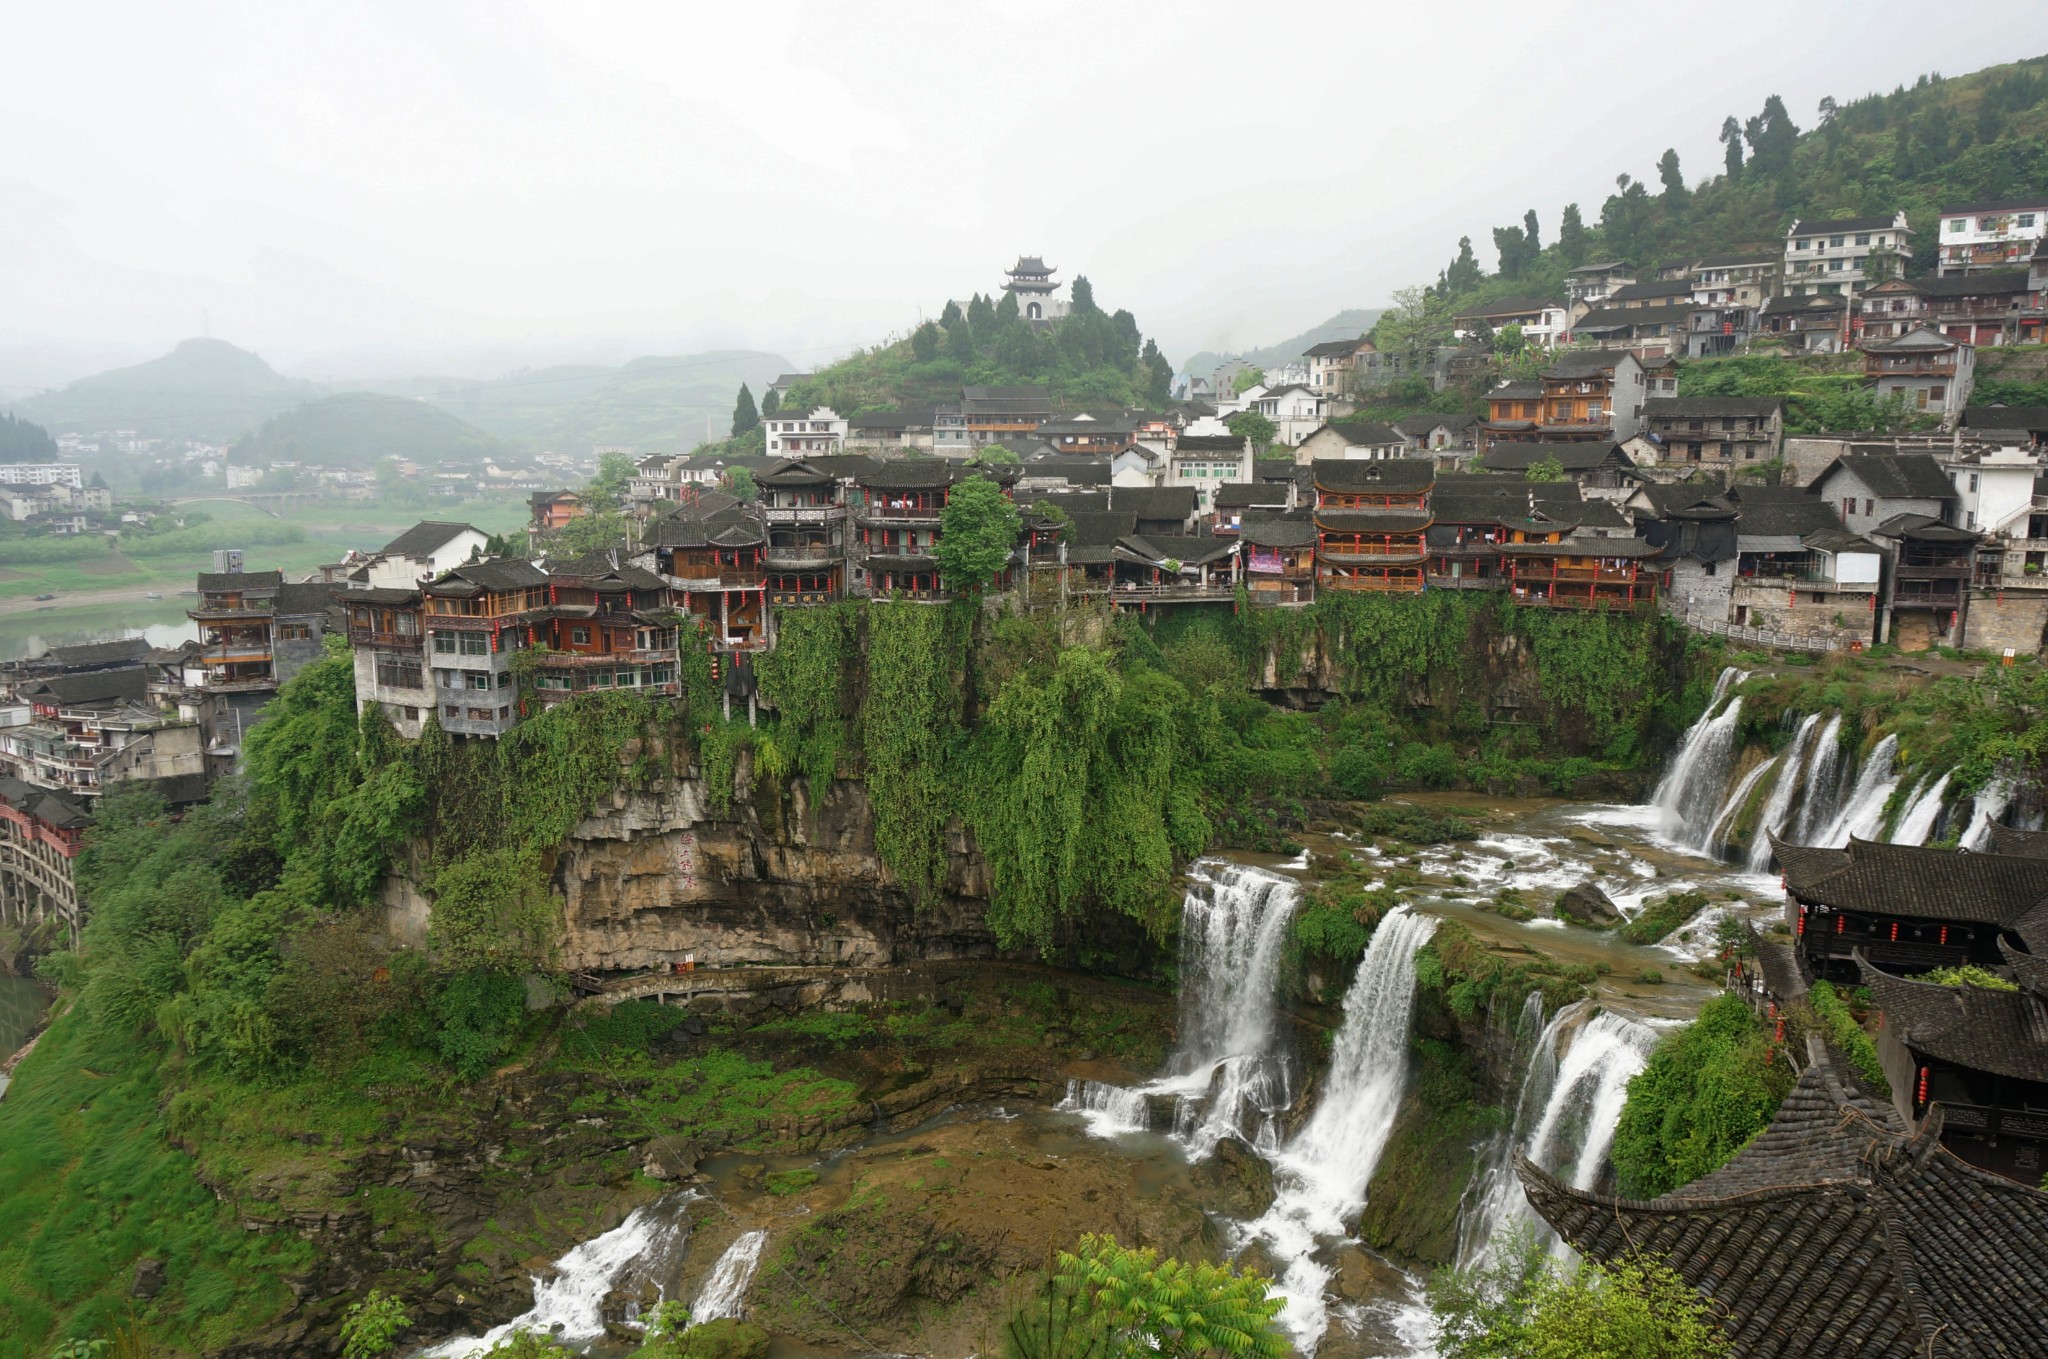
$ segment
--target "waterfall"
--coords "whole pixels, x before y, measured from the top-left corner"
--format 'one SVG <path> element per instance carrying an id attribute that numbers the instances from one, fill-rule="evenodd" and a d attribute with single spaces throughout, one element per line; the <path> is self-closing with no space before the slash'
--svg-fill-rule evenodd
<path id="1" fill-rule="evenodd" d="M 1151 1124 L 1150 1097 L 1171 1097 L 1175 1105 L 1173 1130 L 1193 1160 L 1205 1159 L 1223 1138 L 1235 1136 L 1266 1152 L 1278 1148 L 1277 1115 L 1293 1101 L 1291 1071 L 1277 1032 L 1277 997 L 1287 935 L 1301 891 L 1293 878 L 1218 859 L 1203 859 L 1192 867 L 1182 910 L 1180 1040 L 1162 1076 L 1135 1088 L 1090 1081 L 1072 1082 L 1059 1108 L 1082 1115 L 1091 1134 L 1106 1136 L 1146 1129 Z"/>
<path id="2" fill-rule="evenodd" d="M 448 1359 L 482 1354 L 517 1330 L 530 1331 L 572 1345 L 595 1340 L 605 1335 L 604 1300 L 637 1272 L 658 1275 L 687 1233 L 687 1219 L 680 1208 L 699 1195 L 692 1191 L 637 1209 L 614 1229 L 575 1246 L 557 1261 L 553 1278 L 534 1278 L 534 1304 L 527 1312 L 475 1338 L 457 1337 L 422 1352 L 420 1359 Z"/>
<path id="3" fill-rule="evenodd" d="M 1778 765 L 1779 771 L 1769 796 L 1754 828 L 1747 858 L 1747 867 L 1753 872 L 1766 872 L 1770 866 L 1772 851 L 1768 832 L 1784 829 L 1795 799 L 1803 787 L 1809 786 L 1807 762 L 1819 720 L 1818 714 L 1810 714 L 1801 721 L 1787 750 Z"/>
<path id="4" fill-rule="evenodd" d="M 1984 851 L 1988 845 L 1990 830 L 2011 804 L 2015 793 L 2015 785 L 2011 779 L 2001 774 L 1992 777 L 1973 799 L 1971 820 L 1959 841 L 1960 848 L 1976 851 Z"/>
<path id="5" fill-rule="evenodd" d="M 1718 857 L 1723 846 L 1751 792 L 1759 781 L 1780 762 L 1774 757 L 1760 763 L 1743 778 L 1720 806 L 1710 822 L 1706 823 L 1704 837 L 1688 842 L 1688 847 L 1708 858 Z"/>
<path id="6" fill-rule="evenodd" d="M 1264 1240 L 1275 1262 L 1287 1261 L 1278 1289 L 1287 1300 L 1279 1319 L 1304 1355 L 1312 1356 L 1329 1322 L 1324 1291 L 1332 1270 L 1312 1257 L 1321 1241 L 1346 1237 L 1390 1135 L 1404 1089 L 1415 986 L 1415 955 L 1434 933 L 1437 921 L 1403 906 L 1388 914 L 1377 926 L 1345 1001 L 1344 1015 L 1321 1098 L 1304 1128 L 1273 1157 L 1277 1198 L 1264 1216 L 1244 1229 L 1244 1241 Z"/>
<path id="7" fill-rule="evenodd" d="M 1897 735 L 1888 735 L 1881 739 L 1859 771 L 1847 801 L 1816 843 L 1828 847 L 1838 848 L 1847 845 L 1851 837 L 1866 839 L 1874 838 L 1882 827 L 1885 806 L 1897 785 L 1893 770 L 1898 744 Z"/>
<path id="8" fill-rule="evenodd" d="M 1487 1172 L 1488 1184 L 1460 1224 L 1459 1263 L 1462 1268 L 1484 1267 L 1499 1243 L 1531 1229 L 1544 1239 L 1552 1239 L 1529 1207 L 1513 1171 L 1511 1151 L 1519 1151 L 1543 1169 L 1562 1175 L 1575 1188 L 1593 1189 L 1606 1166 L 1630 1080 L 1642 1070 L 1659 1035 L 1652 1026 L 1609 1009 L 1586 1018 L 1592 1002 L 1582 1000 L 1564 1008 L 1547 1025 L 1524 1078 L 1508 1146 Z"/>
<path id="9" fill-rule="evenodd" d="M 1942 809 L 1942 800 L 1951 777 L 1950 773 L 1943 773 L 1930 785 L 1914 794 L 1901 814 L 1890 840 L 1895 844 L 1921 845 L 1925 843 L 1932 831 Z"/>
<path id="10" fill-rule="evenodd" d="M 1543 1021 L 1541 992 L 1531 992 L 1525 1001 L 1518 1025 L 1518 1036 L 1534 1033 L 1534 1042 L 1517 1042 L 1517 1055 L 1524 1067 L 1511 1127 L 1488 1146 L 1479 1172 L 1472 1181 L 1460 1209 L 1457 1265 L 1461 1269 L 1483 1268 L 1490 1260 L 1492 1243 L 1502 1227 L 1526 1219 L 1526 1200 L 1513 1168 L 1513 1152 L 1526 1147 L 1528 1132 L 1546 1104 L 1557 1074 L 1557 1030 L 1576 1007 L 1566 1006 L 1547 1024 Z"/>
<path id="11" fill-rule="evenodd" d="M 1794 843 L 1809 844 L 1832 822 L 1839 809 L 1843 766 L 1840 741 L 1841 715 L 1835 712 L 1830 718 L 1818 737 L 1805 783 L 1806 790 L 1796 823 L 1789 834 Z"/>
<path id="12" fill-rule="evenodd" d="M 1721 704 L 1728 692 L 1744 675 L 1730 666 L 1720 674 L 1709 707 L 1687 733 L 1652 798 L 1667 827 L 1682 837 L 1687 829 L 1709 824 L 1727 786 L 1742 701 L 1739 696 Z"/>
<path id="13" fill-rule="evenodd" d="M 765 1230 L 755 1229 L 742 1234 L 723 1252 L 703 1285 L 691 1310 L 692 1325 L 741 1315 L 747 1291 L 753 1279 L 767 1235 Z"/>

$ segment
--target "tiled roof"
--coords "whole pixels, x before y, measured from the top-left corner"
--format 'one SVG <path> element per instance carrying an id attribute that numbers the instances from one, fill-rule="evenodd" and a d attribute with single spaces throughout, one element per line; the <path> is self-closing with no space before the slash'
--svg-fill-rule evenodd
<path id="1" fill-rule="evenodd" d="M 420 595 L 417 589 L 386 587 L 352 588 L 338 592 L 334 601 L 340 604 L 364 604 L 403 605 L 420 603 Z"/>
<path id="2" fill-rule="evenodd" d="M 320 613 L 336 602 L 337 597 L 347 594 L 345 587 L 337 583 L 308 582 L 281 585 L 277 592 L 274 610 L 279 615 L 300 615 Z"/>
<path id="3" fill-rule="evenodd" d="M 147 671 L 139 665 L 122 668 L 53 676 L 19 688 L 20 695 L 33 701 L 49 702 L 62 707 L 143 701 L 146 693 Z"/>
<path id="4" fill-rule="evenodd" d="M 2048 407 L 2032 407 L 1991 405 L 1966 407 L 1960 418 L 1964 427 L 1987 427 L 2002 429 L 2048 430 Z"/>
<path id="5" fill-rule="evenodd" d="M 1649 306 L 1631 308 L 1605 307 L 1590 312 L 1573 325 L 1572 329 L 1577 332 L 1618 330 L 1638 325 L 1682 323 L 1688 321 L 1695 308 L 1689 303 L 1675 305 Z"/>
<path id="6" fill-rule="evenodd" d="M 1624 359 L 1632 357 L 1623 350 L 1582 350 L 1567 352 L 1558 356 L 1551 366 L 1543 371 L 1541 377 L 1553 379 L 1576 379 L 1609 372 Z"/>
<path id="7" fill-rule="evenodd" d="M 1487 399 L 1516 400 L 1539 399 L 1543 394 L 1543 387 L 1540 382 L 1532 380 L 1523 381 L 1505 380 L 1495 384 L 1487 393 Z"/>
<path id="8" fill-rule="evenodd" d="M 1177 441 L 1175 447 L 1176 455 L 1191 453 L 1226 453 L 1239 456 L 1244 452 L 1247 441 L 1245 437 L 1232 434 L 1220 435 L 1182 435 Z"/>
<path id="9" fill-rule="evenodd" d="M 1389 446 L 1403 443 L 1400 431 L 1384 422 L 1355 421 L 1332 422 L 1328 427 L 1344 437 L 1348 444 L 1363 446 Z"/>
<path id="10" fill-rule="evenodd" d="M 1313 523 L 1283 518 L 1250 519 L 1243 524 L 1239 534 L 1242 540 L 1257 546 L 1283 548 L 1297 548 L 1314 545 L 1317 537 Z"/>
<path id="11" fill-rule="evenodd" d="M 1488 471 L 1526 472 L 1533 465 L 1550 460 L 1556 461 L 1566 472 L 1587 471 L 1612 464 L 1631 465 L 1612 442 L 1589 441 L 1572 443 L 1494 443 L 1480 460 Z"/>
<path id="12" fill-rule="evenodd" d="M 1689 279 L 1676 279 L 1638 282 L 1626 285 L 1617 289 L 1608 296 L 1607 301 L 1611 303 L 1652 300 L 1661 298 L 1690 297 L 1693 285 Z"/>
<path id="13" fill-rule="evenodd" d="M 1848 453 L 1838 458 L 1813 479 L 1817 487 L 1837 468 L 1850 473 L 1878 496 L 1895 499 L 1949 499 L 1955 496 L 1954 487 L 1932 454 Z"/>
<path id="14" fill-rule="evenodd" d="M 2024 269 L 1987 271 L 1960 275 L 1932 276 L 1910 281 L 1913 287 L 1927 297 L 1968 297 L 2023 293 L 2028 291 L 2028 271 Z"/>
<path id="15" fill-rule="evenodd" d="M 1738 506 L 1737 533 L 1743 537 L 1801 537 L 1818 530 L 1841 527 L 1831 504 L 1809 495 L 1799 497 L 1740 502 Z"/>
<path id="16" fill-rule="evenodd" d="M 1762 314 L 1766 316 L 1828 312 L 1841 310 L 1845 305 L 1845 301 L 1840 295 L 1824 294 L 1784 295 L 1769 299 L 1765 304 Z"/>
<path id="17" fill-rule="evenodd" d="M 1356 339 L 1325 341 L 1312 346 L 1303 352 L 1302 357 L 1316 358 L 1349 355 L 1355 352 L 1366 342 L 1362 339 Z"/>
<path id="18" fill-rule="evenodd" d="M 405 556 L 427 556 L 461 534 L 467 532 L 481 532 L 469 524 L 443 521 L 422 521 L 409 528 L 380 549 L 385 554 Z"/>
<path id="19" fill-rule="evenodd" d="M 1041 503 L 1048 503 L 1068 514 L 1106 512 L 1109 507 L 1110 494 L 1106 486 L 1099 490 L 1072 490 L 1042 493 L 1026 492 L 1019 494 L 1019 503 L 1029 508 Z"/>
<path id="20" fill-rule="evenodd" d="M 1870 965 L 1858 955 L 1859 972 L 1882 1013 L 1888 1030 L 1911 1049 L 1966 1068 L 2034 1082 L 2048 1081 L 2048 1001 L 2027 991 L 2002 991 L 1970 986 L 1945 986 L 1894 976 Z"/>
<path id="21" fill-rule="evenodd" d="M 961 477 L 954 465 L 940 458 L 903 458 L 880 463 L 871 470 L 858 475 L 856 479 L 860 485 L 900 489 L 945 488 Z"/>
<path id="22" fill-rule="evenodd" d="M 1110 492 L 1112 509 L 1118 512 L 1131 512 L 1146 520 L 1180 520 L 1193 515 L 1198 507 L 1198 495 L 1193 488 L 1167 487 L 1132 487 L 1112 486 Z"/>
<path id="23" fill-rule="evenodd" d="M 1426 492 L 1436 480 L 1435 459 L 1427 457 L 1400 457 L 1380 460 L 1320 458 L 1313 461 L 1314 484 L 1322 489 L 1343 492 L 1385 492 L 1391 494 L 1412 494 Z"/>
<path id="24" fill-rule="evenodd" d="M 425 588 L 430 592 L 436 590 L 445 582 L 462 581 L 487 589 L 503 590 L 543 585 L 547 582 L 547 574 L 527 560 L 506 558 L 470 563 L 453 568 Z"/>
<path id="25" fill-rule="evenodd" d="M 1338 532 L 1356 532 L 1415 533 L 1425 528 L 1433 521 L 1430 511 L 1319 509 L 1315 513 L 1315 524 L 1321 528 Z"/>
<path id="26" fill-rule="evenodd" d="M 1989 828 L 1988 848 L 1990 853 L 2003 856 L 2048 859 L 2048 831 L 2030 831 L 2017 829 L 1995 822 Z"/>
<path id="27" fill-rule="evenodd" d="M 1887 214 L 1812 221 L 1796 221 L 1790 235 L 1797 236 L 1846 232 L 1891 229 L 1894 225 L 1894 215 Z"/>
<path id="28" fill-rule="evenodd" d="M 770 470 L 757 474 L 754 479 L 757 486 L 812 486 L 828 484 L 838 481 L 837 476 L 804 460 L 790 460 Z"/>
<path id="29" fill-rule="evenodd" d="M 1068 539 L 1070 548 L 1077 547 L 1106 548 L 1120 538 L 1135 532 L 1137 515 L 1130 511 L 1070 511 L 1071 526 Z"/>
<path id="30" fill-rule="evenodd" d="M 44 659 L 66 668 L 104 665 L 137 660 L 147 654 L 151 648 L 146 638 L 138 637 L 94 643 L 50 647 Z"/>
<path id="31" fill-rule="evenodd" d="M 198 573 L 197 588 L 201 593 L 242 591 L 246 592 L 272 590 L 283 582 L 282 572 L 274 570 L 263 572 L 223 573 Z"/>
<path id="32" fill-rule="evenodd" d="M 1820 858 L 1817 851 L 1801 850 L 1788 859 L 1780 854 L 1788 890 L 1802 901 L 1843 909 L 1916 918 L 2010 925 L 2048 896 L 2048 860 L 1944 850 L 1852 839 L 1846 850 L 1825 852 L 1842 856 L 1840 863 Z"/>
<path id="33" fill-rule="evenodd" d="M 1562 308 L 1560 302 L 1531 297 L 1521 296 L 1504 298 L 1493 302 L 1476 305 L 1457 313 L 1457 319 L 1484 319 L 1538 313 L 1547 309 Z"/>
<path id="34" fill-rule="evenodd" d="M 1737 1359 L 1971 1359 L 2040 1354 L 2048 1328 L 2048 1195 L 1971 1166 L 1939 1146 L 1939 1105 L 1916 1137 L 1908 1137 L 1885 1112 L 1845 1092 L 1816 1043 L 1811 1064 L 1764 1132 L 1720 1171 L 1661 1199 L 1636 1202 L 1569 1188 L 1518 1155 L 1516 1168 L 1533 1206 L 1573 1247 L 1604 1263 L 1638 1252 L 1665 1258 L 1684 1279 L 1714 1300 Z"/>

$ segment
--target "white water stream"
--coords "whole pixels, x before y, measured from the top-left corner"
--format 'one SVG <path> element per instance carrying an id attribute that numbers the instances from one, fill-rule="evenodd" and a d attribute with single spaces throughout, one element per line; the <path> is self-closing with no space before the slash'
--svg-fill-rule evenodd
<path id="1" fill-rule="evenodd" d="M 517 1330 L 532 1331 L 573 1347 L 596 1340 L 605 1334 L 602 1306 L 608 1294 L 639 1277 L 654 1276 L 666 1266 L 687 1234 L 687 1217 L 682 1207 L 700 1195 L 687 1190 L 636 1210 L 617 1227 L 572 1248 L 556 1262 L 553 1277 L 534 1279 L 534 1304 L 528 1311 L 476 1337 L 457 1337 L 423 1351 L 420 1359 L 449 1359 L 482 1354 Z"/>
<path id="2" fill-rule="evenodd" d="M 747 1291 L 753 1280 L 767 1235 L 767 1231 L 758 1229 L 742 1233 L 722 1254 L 700 1290 L 691 1310 L 692 1325 L 742 1315 Z"/>
<path id="3" fill-rule="evenodd" d="M 1917 791 L 1900 814 L 1891 838 L 1892 843 L 1912 845 L 1924 845 L 1932 832 L 1943 805 L 1943 798 L 1951 778 L 1948 773 L 1943 773 L 1929 785 Z"/>
<path id="4" fill-rule="evenodd" d="M 1409 1032 L 1415 989 L 1415 954 L 1435 932 L 1437 919 L 1402 906 L 1380 920 L 1348 993 L 1323 1093 L 1304 1128 L 1273 1157 L 1277 1197 L 1265 1215 L 1243 1227 L 1238 1243 L 1262 1242 L 1277 1265 L 1284 1261 L 1279 1290 L 1287 1300 L 1279 1319 L 1304 1355 L 1312 1356 L 1330 1322 L 1326 1288 L 1334 1271 L 1316 1257 L 1323 1247 L 1347 1239 L 1349 1222 L 1364 1205 L 1366 1190 L 1391 1132 L 1406 1081 Z"/>
<path id="5" fill-rule="evenodd" d="M 1801 721 L 1790 744 L 1778 761 L 1778 771 L 1770 795 L 1760 813 L 1747 858 L 1749 871 L 1761 873 L 1768 870 L 1772 856 L 1768 832 L 1782 830 L 1799 794 L 1807 789 L 1807 763 L 1819 722 L 1819 714 L 1810 714 Z"/>
<path id="6" fill-rule="evenodd" d="M 1225 1137 L 1236 1137 L 1268 1154 L 1278 1149 L 1277 1115 L 1292 1103 L 1291 1073 L 1285 1049 L 1276 1039 L 1279 972 L 1301 887 L 1291 877 L 1220 859 L 1203 859 L 1193 865 L 1183 905 L 1179 1044 L 1161 1077 L 1133 1088 L 1095 1081 L 1072 1081 L 1060 1108 L 1081 1114 L 1092 1134 L 1107 1136 L 1152 1128 L 1154 1104 L 1171 1107 L 1171 1130 L 1193 1161 L 1205 1159 Z"/>

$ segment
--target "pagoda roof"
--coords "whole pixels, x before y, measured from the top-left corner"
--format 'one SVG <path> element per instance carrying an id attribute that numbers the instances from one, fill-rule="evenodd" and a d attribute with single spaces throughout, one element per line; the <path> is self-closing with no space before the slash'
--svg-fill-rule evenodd
<path id="1" fill-rule="evenodd" d="M 1937 849 L 1852 838 L 1846 848 L 1833 850 L 1786 845 L 1773 836 L 1789 892 L 1803 902 L 1868 913 L 2011 926 L 2048 896 L 2048 860 Z"/>
<path id="2" fill-rule="evenodd" d="M 1053 274 L 1057 267 L 1045 264 L 1041 257 L 1029 256 L 1020 256 L 1013 267 L 1005 271 L 1009 276 L 1030 275 L 1039 276 Z"/>
<path id="3" fill-rule="evenodd" d="M 2048 1194 L 1969 1165 L 1941 1146 L 1939 1105 L 1910 1137 L 1890 1111 L 1846 1090 L 1817 1039 L 1809 1041 L 1810 1064 L 1762 1134 L 1721 1169 L 1661 1199 L 1631 1200 L 1571 1188 L 1518 1155 L 1515 1169 L 1535 1210 L 1575 1248 L 1604 1264 L 1640 1253 L 1665 1259 L 1686 1282 L 1710 1297 L 1738 1359 L 1976 1359 L 2041 1352 L 2037 1340 L 2048 1333 Z"/>
<path id="4" fill-rule="evenodd" d="M 1319 509 L 1313 514 L 1316 527 L 1329 531 L 1350 532 L 1417 533 L 1428 527 L 1433 519 L 1428 510 Z"/>
<path id="5" fill-rule="evenodd" d="M 1892 975 L 1871 965 L 1858 950 L 1857 961 L 1862 980 L 1868 986 L 1890 1032 L 1910 1049 L 1964 1068 L 2035 1082 L 2048 1082 L 2048 1002 L 2032 991 L 2004 991 L 1968 985 L 1944 985 Z"/>
<path id="6" fill-rule="evenodd" d="M 1429 457 L 1401 457 L 1387 460 L 1319 458 L 1312 462 L 1314 485 L 1320 489 L 1338 492 L 1384 491 L 1390 494 L 1418 494 L 1428 492 L 1436 479 L 1435 460 Z"/>

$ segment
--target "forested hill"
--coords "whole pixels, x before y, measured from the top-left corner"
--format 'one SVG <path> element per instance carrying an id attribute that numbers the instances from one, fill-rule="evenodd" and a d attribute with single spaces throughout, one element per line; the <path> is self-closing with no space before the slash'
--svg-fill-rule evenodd
<path id="1" fill-rule="evenodd" d="M 39 426 L 5 413 L 0 413 L 0 461 L 11 462 L 53 460 L 57 455 L 57 446 L 47 431 Z"/>
<path id="2" fill-rule="evenodd" d="M 1044 384 L 1057 404 L 1069 410 L 1138 406 L 1160 409 L 1168 402 L 1172 368 L 1153 341 L 1145 340 L 1129 310 L 1105 311 L 1096 301 L 1087 278 L 1075 277 L 1068 317 L 1038 328 L 1021 319 L 1013 293 L 998 300 L 977 294 L 964 306 L 950 301 L 938 321 L 923 323 L 907 337 L 859 352 L 818 372 L 790 393 L 789 405 L 827 404 L 844 415 L 887 409 L 924 407 L 958 400 L 962 385 Z"/>
<path id="3" fill-rule="evenodd" d="M 1890 92 L 1843 101 L 1809 90 L 1791 102 L 1818 101 L 1799 115 L 1777 94 L 1752 114 L 1729 113 L 1719 130 L 1725 154 L 1710 176 L 1691 182 L 1675 150 L 1667 150 L 1656 166 L 1626 169 L 1596 215 L 1569 204 L 1551 232 L 1533 210 L 1490 234 L 1500 262 L 1496 273 L 1483 272 L 1469 236 L 1425 295 L 1403 294 L 1403 305 L 1377 328 L 1382 349 L 1411 343 L 1461 307 L 1512 295 L 1562 296 L 1563 274 L 1578 264 L 1611 257 L 1644 267 L 1668 258 L 1719 253 L 1779 251 L 1790 220 L 1907 212 L 1914 236 L 1908 275 L 1933 272 L 1939 213 L 1945 204 L 2039 192 L 2048 184 L 2048 57 L 2038 57 L 1949 79 L 1933 73 Z"/>
<path id="4" fill-rule="evenodd" d="M 232 446 L 229 456 L 237 463 L 265 464 L 277 461 L 301 461 L 330 466 L 369 467 L 388 457 L 432 463 L 445 459 L 469 460 L 501 451 L 499 442 L 477 428 L 424 401 L 364 392 L 347 392 L 318 399 L 272 417 Z"/>
<path id="5" fill-rule="evenodd" d="M 260 356 L 218 339 L 197 338 L 183 341 L 169 353 L 154 360 L 81 379 L 63 390 L 20 401 L 18 412 L 58 432 L 90 433 L 113 429 L 133 429 L 148 435 L 226 442 L 265 420 L 318 394 L 312 384 L 278 375 Z"/>

